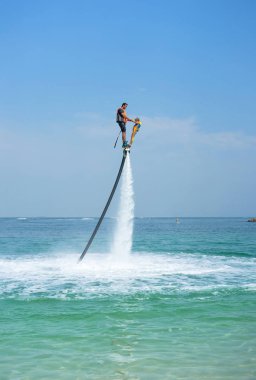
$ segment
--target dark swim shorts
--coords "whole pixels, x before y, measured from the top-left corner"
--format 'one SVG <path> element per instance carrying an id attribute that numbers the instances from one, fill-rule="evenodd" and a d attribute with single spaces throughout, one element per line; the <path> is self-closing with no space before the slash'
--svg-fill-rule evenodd
<path id="1" fill-rule="evenodd" d="M 122 132 L 126 132 L 126 123 L 124 122 L 118 122 L 120 128 Z"/>

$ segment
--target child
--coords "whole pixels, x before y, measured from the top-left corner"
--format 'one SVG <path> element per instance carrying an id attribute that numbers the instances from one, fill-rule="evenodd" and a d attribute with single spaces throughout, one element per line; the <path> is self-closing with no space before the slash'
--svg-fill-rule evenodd
<path id="1" fill-rule="evenodd" d="M 139 118 L 137 118 L 139 117 L 135 118 L 135 126 L 134 124 L 133 129 L 129 145 L 130 147 L 134 141 L 135 136 L 136 134 L 139 130 L 141 126 L 141 122 Z"/>

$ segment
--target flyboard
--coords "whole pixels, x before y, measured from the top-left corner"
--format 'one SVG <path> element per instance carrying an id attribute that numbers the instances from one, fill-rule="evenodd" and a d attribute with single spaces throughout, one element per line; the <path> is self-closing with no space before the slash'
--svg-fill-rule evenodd
<path id="1" fill-rule="evenodd" d="M 98 221 L 97 225 L 96 225 L 92 234 L 78 261 L 81 262 L 87 252 L 93 241 L 102 222 L 111 202 L 119 182 L 122 173 L 126 158 L 128 153 L 130 153 L 130 147 L 127 147 L 123 149 L 123 155 L 120 167 L 114 184 L 111 192 L 104 209 Z"/>

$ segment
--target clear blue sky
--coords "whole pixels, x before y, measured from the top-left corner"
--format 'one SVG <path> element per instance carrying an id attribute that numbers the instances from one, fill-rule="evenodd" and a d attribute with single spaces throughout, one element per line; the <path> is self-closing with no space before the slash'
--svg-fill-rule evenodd
<path id="1" fill-rule="evenodd" d="M 107 197 L 116 174 L 121 156 L 120 146 L 115 152 L 112 147 L 118 131 L 114 121 L 116 108 L 124 101 L 129 102 L 128 115 L 142 117 L 143 127 L 137 138 L 132 155 L 136 201 L 136 216 L 247 216 L 256 214 L 255 188 L 256 146 L 256 48 L 256 4 L 255 0 L 191 1 L 140 0 L 123 3 L 119 1 L 84 1 L 80 0 L 30 1 L 0 0 L 0 139 L 1 203 L 0 216 L 30 215 L 59 216 L 99 215 Z M 117 198 L 108 215 L 115 215 Z"/>

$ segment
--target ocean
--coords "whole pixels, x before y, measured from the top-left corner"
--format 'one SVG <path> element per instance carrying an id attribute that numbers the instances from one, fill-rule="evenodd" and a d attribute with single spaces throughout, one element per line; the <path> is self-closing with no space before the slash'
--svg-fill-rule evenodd
<path id="1" fill-rule="evenodd" d="M 256 223 L 247 223 L 246 218 L 180 218 L 180 223 L 176 224 L 176 218 L 135 218 L 130 251 L 124 255 L 113 248 L 113 241 L 117 228 L 117 220 L 113 218 L 105 219 L 92 246 L 82 262 L 77 262 L 96 223 L 98 218 L 0 218 L 0 351 L 0 380 L 69 379 L 157 380 L 170 379 L 251 380 L 256 379 L 256 294 Z"/>

